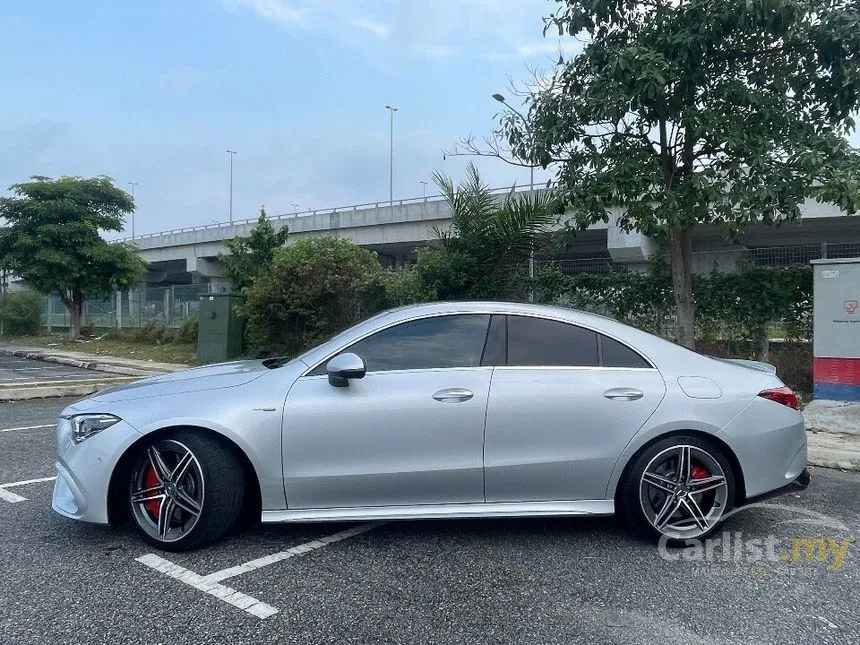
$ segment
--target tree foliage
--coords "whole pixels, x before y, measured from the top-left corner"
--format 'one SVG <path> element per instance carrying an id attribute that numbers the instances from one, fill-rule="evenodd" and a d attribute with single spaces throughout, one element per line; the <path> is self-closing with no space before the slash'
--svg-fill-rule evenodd
<path id="1" fill-rule="evenodd" d="M 101 299 L 109 295 L 114 287 L 129 288 L 137 284 L 147 267 L 130 246 L 105 241 L 99 233 L 123 231 L 124 217 L 135 208 L 129 195 L 114 186 L 110 177 L 87 178 L 65 177 L 55 180 L 45 177 L 34 177 L 32 181 L 13 185 L 10 189 L 13 196 L 0 198 L 0 214 L 9 224 L 0 237 L 0 255 L 4 265 L 42 293 L 58 295 L 70 313 L 70 338 L 75 339 L 79 336 L 82 308 L 85 299 Z"/>
<path id="2" fill-rule="evenodd" d="M 239 309 L 246 319 L 246 333 L 251 346 L 292 354 L 316 343 L 360 320 L 383 306 L 378 300 L 378 277 L 382 270 L 373 253 L 341 238 L 324 237 L 300 240 L 291 246 L 275 250 L 273 262 L 245 289 L 245 301 Z"/>
<path id="3" fill-rule="evenodd" d="M 288 237 L 288 227 L 284 225 L 276 231 L 267 217 L 264 207 L 261 207 L 258 222 L 247 237 L 237 237 L 224 242 L 229 252 L 224 254 L 219 254 L 219 259 L 227 276 L 230 280 L 234 291 L 241 292 L 253 282 L 255 278 L 271 264 L 276 250 L 284 245 Z"/>
<path id="4" fill-rule="evenodd" d="M 808 339 L 811 335 L 812 301 L 812 269 L 807 265 L 772 267 L 749 265 L 736 272 L 714 272 L 694 277 L 694 294 L 698 312 L 696 331 L 697 338 L 707 341 L 740 341 L 757 348 L 759 356 L 766 359 L 768 334 L 772 325 L 780 326 L 782 335 L 791 339 Z M 665 261 L 655 259 L 648 272 L 613 272 L 606 274 L 586 274 L 566 275 L 552 266 L 539 271 L 535 281 L 536 301 L 548 303 L 561 304 L 610 316 L 628 324 L 660 334 L 667 334 L 666 323 L 671 320 L 674 309 L 670 278 Z"/>
<path id="5" fill-rule="evenodd" d="M 517 157 L 545 167 L 557 162 L 558 201 L 574 211 L 572 225 L 580 229 L 609 218 L 611 207 L 620 207 L 618 225 L 651 235 L 662 232 L 669 240 L 674 295 L 679 318 L 679 342 L 692 347 L 694 314 L 691 271 L 692 229 L 698 224 L 719 224 L 733 236 L 751 222 L 779 223 L 799 217 L 801 203 L 808 198 L 834 203 L 853 214 L 860 206 L 860 156 L 844 138 L 854 127 L 852 116 L 860 104 L 860 7 L 855 0 L 561 0 L 556 12 L 547 19 L 547 30 L 586 39 L 583 51 L 571 60 L 560 60 L 553 74 L 527 93 L 525 116 L 511 110 L 502 114 L 500 131 Z"/>
<path id="6" fill-rule="evenodd" d="M 438 243 L 435 248 L 424 249 L 418 253 L 416 269 L 426 292 L 440 299 L 455 299 L 506 298 L 515 295 L 520 270 L 556 218 L 549 213 L 547 193 L 524 194 L 511 191 L 501 197 L 493 193 L 481 179 L 476 168 L 469 163 L 464 181 L 456 187 L 448 176 L 436 173 L 435 180 L 451 211 L 451 223 L 448 229 L 435 228 Z"/>
<path id="7" fill-rule="evenodd" d="M 43 304 L 42 299 L 37 293 L 30 291 L 22 291 L 8 294 L 5 298 L 0 299 L 0 335 L 12 336 L 21 335 L 35 335 L 39 333 L 42 320 Z"/>

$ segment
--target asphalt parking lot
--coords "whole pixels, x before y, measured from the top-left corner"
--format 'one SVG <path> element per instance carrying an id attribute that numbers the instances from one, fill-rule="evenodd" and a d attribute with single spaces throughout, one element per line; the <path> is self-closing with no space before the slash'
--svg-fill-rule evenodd
<path id="1" fill-rule="evenodd" d="M 79 380 L 89 380 L 115 377 L 115 375 L 76 367 L 40 361 L 25 358 L 6 356 L 0 356 L 0 384 L 17 385 L 35 382 L 67 382 Z"/>
<path id="2" fill-rule="evenodd" d="M 844 548 L 843 559 L 757 560 L 718 550 L 706 561 L 672 551 L 667 561 L 656 547 L 632 537 L 614 519 L 555 519 L 403 522 L 378 525 L 318 524 L 251 527 L 210 548 L 184 554 L 155 553 L 128 527 L 117 529 L 71 522 L 54 514 L 50 506 L 54 454 L 53 421 L 66 400 L 0 403 L 0 643 L 320 643 L 624 643 L 629 644 L 860 643 L 860 565 L 852 539 L 860 525 L 860 476 L 817 468 L 808 491 L 772 500 L 783 507 L 762 507 L 740 512 L 725 523 L 733 541 L 777 539 L 785 552 L 792 539 L 822 537 Z"/>

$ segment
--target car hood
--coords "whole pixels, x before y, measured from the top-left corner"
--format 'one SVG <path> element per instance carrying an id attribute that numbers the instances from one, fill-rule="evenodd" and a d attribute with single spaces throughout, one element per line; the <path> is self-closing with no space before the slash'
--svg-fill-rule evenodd
<path id="1" fill-rule="evenodd" d="M 103 390 L 91 396 L 88 400 L 101 403 L 122 401 L 143 398 L 204 391 L 239 386 L 250 382 L 270 371 L 260 360 L 249 360 L 210 365 L 152 377 L 124 385 Z"/>

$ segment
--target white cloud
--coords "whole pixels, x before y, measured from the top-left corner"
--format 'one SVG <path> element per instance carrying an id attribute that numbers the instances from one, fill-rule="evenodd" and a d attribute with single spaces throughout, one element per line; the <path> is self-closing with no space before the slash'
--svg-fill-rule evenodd
<path id="1" fill-rule="evenodd" d="M 517 46 L 516 51 L 520 56 L 528 57 L 540 54 L 556 54 L 561 48 L 560 43 L 547 40 L 524 44 Z"/>
<path id="2" fill-rule="evenodd" d="M 445 46 L 431 46 L 420 48 L 419 50 L 421 54 L 429 58 L 434 58 L 436 59 L 448 57 L 455 55 L 458 51 L 458 49 L 453 47 Z"/>
<path id="3" fill-rule="evenodd" d="M 349 20 L 349 23 L 354 26 L 363 29 L 371 33 L 378 38 L 382 39 L 388 37 L 391 32 L 391 27 L 385 24 L 369 18 L 354 18 Z"/>
<path id="4" fill-rule="evenodd" d="M 250 10 L 265 19 L 287 25 L 302 27 L 307 27 L 307 21 L 309 10 L 305 8 L 296 8 L 280 0 L 222 0 L 222 4 L 229 9 L 242 8 Z"/>

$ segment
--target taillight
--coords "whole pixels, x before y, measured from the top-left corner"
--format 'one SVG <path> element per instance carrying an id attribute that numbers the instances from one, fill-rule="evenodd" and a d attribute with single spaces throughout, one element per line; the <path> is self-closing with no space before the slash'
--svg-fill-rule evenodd
<path id="1" fill-rule="evenodd" d="M 782 388 L 769 389 L 761 391 L 758 395 L 759 396 L 794 409 L 799 409 L 799 405 L 798 398 L 794 392 L 788 387 L 780 387 Z"/>

